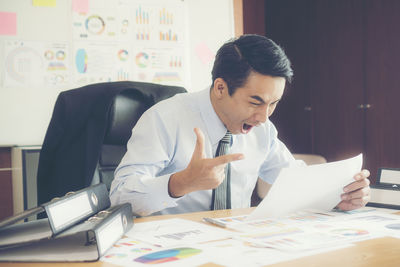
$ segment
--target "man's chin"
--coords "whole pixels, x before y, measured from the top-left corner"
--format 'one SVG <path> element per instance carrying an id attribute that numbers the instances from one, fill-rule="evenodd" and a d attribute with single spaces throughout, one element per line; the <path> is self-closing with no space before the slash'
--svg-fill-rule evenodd
<path id="1" fill-rule="evenodd" d="M 242 134 L 242 133 L 241 129 L 237 129 L 237 128 L 233 130 L 229 129 L 228 129 L 233 135 L 237 135 Z"/>

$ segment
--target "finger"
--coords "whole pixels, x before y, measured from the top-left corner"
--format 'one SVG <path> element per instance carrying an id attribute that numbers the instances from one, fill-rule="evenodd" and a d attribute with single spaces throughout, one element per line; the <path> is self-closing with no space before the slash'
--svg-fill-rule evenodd
<path id="1" fill-rule="evenodd" d="M 359 208 L 365 206 L 370 200 L 370 196 L 369 194 L 367 195 L 363 195 L 362 197 L 350 199 L 351 200 L 342 200 L 336 207 L 342 210 L 351 210 Z"/>
<path id="2" fill-rule="evenodd" d="M 344 211 L 348 211 L 356 209 L 363 207 L 363 205 L 359 204 L 354 204 L 350 202 L 344 201 L 340 202 L 337 206 L 337 208 Z"/>
<path id="3" fill-rule="evenodd" d="M 365 196 L 369 196 L 370 194 L 370 189 L 369 187 L 366 187 L 359 189 L 355 191 L 349 193 L 345 193 L 341 195 L 341 199 L 344 200 L 349 200 L 353 199 L 362 198 Z"/>
<path id="4" fill-rule="evenodd" d="M 362 204 L 360 205 L 365 206 L 370 200 L 370 195 L 365 195 L 367 196 L 364 196 L 361 198 L 356 199 L 352 200 L 351 201 L 353 205 L 356 204 Z"/>
<path id="5" fill-rule="evenodd" d="M 365 178 L 366 179 L 359 180 L 352 183 L 348 185 L 343 188 L 343 191 L 347 193 L 352 192 L 359 189 L 364 187 L 368 187 L 370 183 L 369 179 Z"/>
<path id="6" fill-rule="evenodd" d="M 224 166 L 220 165 L 216 167 L 214 167 L 215 169 L 216 178 L 217 176 L 221 181 L 222 183 L 222 181 L 225 176 L 225 170 L 226 168 Z"/>
<path id="7" fill-rule="evenodd" d="M 370 174 L 369 170 L 365 169 L 364 168 L 361 172 L 357 173 L 354 177 L 354 179 L 358 181 L 364 179 L 368 178 L 370 175 Z"/>
<path id="8" fill-rule="evenodd" d="M 216 157 L 212 159 L 212 164 L 215 166 L 226 164 L 230 162 L 240 160 L 244 158 L 244 155 L 241 153 L 237 153 L 233 154 L 229 154 Z"/>
<path id="9" fill-rule="evenodd" d="M 346 201 L 348 202 L 355 206 L 363 206 L 369 201 L 370 197 L 368 196 L 364 196 L 360 198 L 351 199 L 350 201 Z"/>
<path id="10" fill-rule="evenodd" d="M 192 158 L 205 158 L 204 143 L 204 135 L 200 128 L 194 128 L 194 131 L 196 135 L 196 143 Z"/>

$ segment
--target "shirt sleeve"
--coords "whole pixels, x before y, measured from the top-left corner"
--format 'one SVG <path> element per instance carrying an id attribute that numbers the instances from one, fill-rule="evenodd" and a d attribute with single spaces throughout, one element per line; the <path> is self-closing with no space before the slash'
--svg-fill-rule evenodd
<path id="1" fill-rule="evenodd" d="M 268 140 L 270 140 L 268 144 L 267 150 L 266 157 L 260 168 L 259 173 L 259 177 L 266 182 L 270 184 L 273 184 L 278 176 L 282 168 L 293 166 L 306 165 L 303 161 L 295 159 L 284 143 L 278 139 L 278 133 L 275 127 L 271 122 L 269 125 Z"/>
<path id="2" fill-rule="evenodd" d="M 115 177 L 112 183 L 110 193 L 111 205 L 115 205 L 128 202 L 132 205 L 133 212 L 141 216 L 145 216 L 166 208 L 177 206 L 176 201 L 180 198 L 173 198 L 169 195 L 168 188 L 169 179 L 171 174 L 160 174 L 170 163 L 174 153 L 174 145 L 172 142 L 176 139 L 171 137 L 158 113 L 150 109 L 142 115 L 132 131 L 132 135 L 127 144 L 127 151 L 115 172 Z"/>

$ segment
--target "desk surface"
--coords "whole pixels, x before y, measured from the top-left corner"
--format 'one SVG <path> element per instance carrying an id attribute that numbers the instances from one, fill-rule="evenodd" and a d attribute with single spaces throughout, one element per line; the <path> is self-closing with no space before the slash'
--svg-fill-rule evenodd
<path id="1" fill-rule="evenodd" d="M 356 267 L 354 266 L 373 267 L 379 266 L 392 267 L 396 267 L 400 266 L 400 239 L 388 237 L 374 239 L 358 242 L 354 246 L 305 257 L 268 266 L 283 267 L 303 266 L 312 267 L 318 267 L 322 266 L 326 267 L 349 266 Z M 155 216 L 136 219 L 134 223 L 137 223 L 174 218 L 181 218 L 201 222 L 203 217 L 216 217 L 214 218 L 247 214 L 253 209 L 241 209 L 203 212 L 190 213 L 177 215 L 171 215 Z M 69 267 L 77 267 L 81 266 L 94 267 L 115 267 L 112 264 L 98 261 L 89 263 L 0 263 L 0 266 L 15 267 L 40 267 L 44 266 Z M 206 267 L 206 265 L 201 266 Z"/>

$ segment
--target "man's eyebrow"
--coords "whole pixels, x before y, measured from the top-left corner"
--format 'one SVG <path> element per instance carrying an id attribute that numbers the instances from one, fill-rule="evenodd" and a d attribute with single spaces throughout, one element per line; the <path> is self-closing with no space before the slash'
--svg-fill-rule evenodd
<path id="1" fill-rule="evenodd" d="M 260 97 L 256 95 L 252 95 L 254 96 L 249 96 L 252 98 L 260 102 L 260 104 L 265 104 L 266 102 Z M 270 104 L 274 104 L 280 101 L 282 99 L 278 99 L 274 101 Z"/>
<path id="2" fill-rule="evenodd" d="M 252 98 L 262 103 L 265 103 L 265 101 L 260 97 L 256 95 L 252 95 L 254 96 L 249 96 Z"/>

